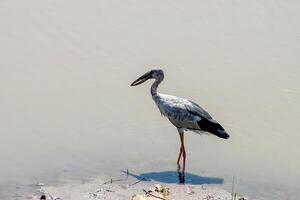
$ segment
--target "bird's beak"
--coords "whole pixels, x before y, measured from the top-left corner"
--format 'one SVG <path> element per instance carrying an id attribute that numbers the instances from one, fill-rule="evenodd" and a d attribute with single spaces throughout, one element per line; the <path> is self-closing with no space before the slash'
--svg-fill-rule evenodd
<path id="1" fill-rule="evenodd" d="M 131 86 L 135 86 L 140 84 L 151 78 L 151 72 L 147 72 L 147 73 L 143 75 L 132 83 Z"/>

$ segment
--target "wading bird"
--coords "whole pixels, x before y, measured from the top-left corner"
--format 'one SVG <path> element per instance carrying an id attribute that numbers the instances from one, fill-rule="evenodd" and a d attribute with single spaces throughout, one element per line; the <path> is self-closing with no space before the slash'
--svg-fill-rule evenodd
<path id="1" fill-rule="evenodd" d="M 157 89 L 158 85 L 163 81 L 164 77 L 163 71 L 159 69 L 155 69 L 148 72 L 133 82 L 130 86 L 135 86 L 140 84 L 144 82 L 149 79 L 155 79 L 155 80 L 151 87 L 151 93 L 152 97 L 160 111 L 163 116 L 167 117 L 172 124 L 177 128 L 181 141 L 181 145 L 177 162 L 180 169 L 180 161 L 182 155 L 183 157 L 183 172 L 185 169 L 186 153 L 184 145 L 184 131 L 190 130 L 199 133 L 210 133 L 217 136 L 228 140 L 229 136 L 221 125 L 216 121 L 201 107 L 197 104 L 187 99 L 169 95 L 157 93 Z"/>

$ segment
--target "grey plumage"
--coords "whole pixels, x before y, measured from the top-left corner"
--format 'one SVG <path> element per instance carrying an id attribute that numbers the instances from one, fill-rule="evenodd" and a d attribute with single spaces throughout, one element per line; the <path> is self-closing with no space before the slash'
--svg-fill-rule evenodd
<path id="1" fill-rule="evenodd" d="M 162 70 L 152 70 L 135 81 L 132 86 L 140 84 L 147 80 L 151 78 L 155 79 L 155 80 L 151 87 L 151 93 L 152 97 L 160 111 L 163 116 L 167 117 L 172 124 L 180 130 L 189 130 L 200 133 L 211 133 L 217 136 L 222 138 L 227 139 L 229 136 L 221 125 L 211 117 L 209 113 L 200 106 L 192 101 L 180 97 L 158 93 L 157 90 L 158 85 L 162 82 L 164 78 L 164 74 Z"/>
<path id="2" fill-rule="evenodd" d="M 197 104 L 191 101 L 184 98 L 163 94 L 158 93 L 157 90 L 158 85 L 163 81 L 164 77 L 163 71 L 158 69 L 159 70 L 152 70 L 148 72 L 133 82 L 130 86 L 135 86 L 140 84 L 144 82 L 149 79 L 155 79 L 155 80 L 151 87 L 151 93 L 152 97 L 160 111 L 163 116 L 167 117 L 172 124 L 177 127 L 181 142 L 181 145 L 177 162 L 180 169 L 179 163 L 182 155 L 183 157 L 183 172 L 185 168 L 186 153 L 184 145 L 184 131 L 189 130 L 200 133 L 211 133 L 221 138 L 227 139 L 229 136 L 221 125 L 210 116 L 210 114 Z"/>
<path id="3" fill-rule="evenodd" d="M 211 133 L 218 136 L 222 138 L 229 138 L 223 127 L 216 122 L 210 115 L 210 114 L 197 104 L 189 100 L 182 98 L 174 96 L 162 94 L 157 93 L 157 94 L 152 96 L 155 102 L 163 116 L 167 117 L 172 124 L 179 129 L 190 130 L 199 133 Z"/>
<path id="4" fill-rule="evenodd" d="M 196 106 L 192 104 L 189 100 L 182 98 L 174 96 L 162 94 L 157 94 L 152 96 L 154 100 L 162 115 L 168 118 L 173 125 L 178 128 L 182 128 L 186 130 L 200 131 L 200 127 L 198 126 L 197 121 L 201 120 L 201 118 L 205 116 L 206 118 L 211 119 L 211 116 L 203 109 L 199 106 L 198 105 Z"/>
<path id="5" fill-rule="evenodd" d="M 188 100 L 184 98 L 163 94 L 158 93 L 157 90 L 158 85 L 162 82 L 164 78 L 164 74 L 162 70 L 158 69 L 159 70 L 152 70 L 148 72 L 135 81 L 130 85 L 134 86 L 142 83 L 151 78 L 155 80 L 151 87 L 151 93 L 152 97 L 160 111 L 162 115 L 168 118 L 173 125 L 177 127 L 179 131 L 190 130 L 196 132 L 211 133 L 217 136 L 225 139 L 229 138 L 229 136 L 221 125 L 211 117 L 209 113 L 205 111 L 202 107 L 192 101 Z"/>

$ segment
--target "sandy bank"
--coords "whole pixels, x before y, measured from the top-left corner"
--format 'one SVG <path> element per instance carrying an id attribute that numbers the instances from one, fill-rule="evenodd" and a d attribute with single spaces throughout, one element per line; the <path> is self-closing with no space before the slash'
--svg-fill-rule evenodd
<path id="1" fill-rule="evenodd" d="M 154 181 L 143 181 L 132 178 L 128 178 L 111 180 L 105 180 L 98 178 L 88 182 L 76 181 L 71 181 L 59 186 L 42 186 L 32 195 L 32 199 L 39 199 L 42 194 L 46 195 L 47 199 L 55 200 L 53 199 L 70 200 L 83 200 L 98 199 L 127 200 L 155 200 L 157 199 L 174 200 L 232 200 L 231 194 L 220 187 L 222 186 L 214 185 L 210 185 L 202 184 L 204 185 L 174 184 L 167 184 Z M 235 198 L 240 200 L 240 197 Z M 157 189 L 161 187 L 163 189 Z"/>

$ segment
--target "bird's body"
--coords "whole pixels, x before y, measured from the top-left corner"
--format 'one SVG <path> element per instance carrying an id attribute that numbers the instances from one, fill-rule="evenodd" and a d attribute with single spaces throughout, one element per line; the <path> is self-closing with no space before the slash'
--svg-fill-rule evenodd
<path id="1" fill-rule="evenodd" d="M 183 170 L 185 167 L 185 157 L 184 138 L 183 131 L 190 130 L 199 133 L 210 133 L 215 135 L 221 138 L 227 139 L 229 136 L 221 125 L 210 116 L 210 114 L 197 104 L 187 99 L 170 95 L 157 93 L 157 89 L 158 85 L 162 82 L 164 78 L 164 74 L 162 70 L 152 70 L 145 74 L 130 85 L 133 86 L 140 84 L 149 79 L 155 79 L 155 80 L 151 87 L 151 93 L 152 97 L 160 111 L 163 116 L 167 117 L 172 124 L 177 128 L 180 135 L 181 142 L 181 146 L 179 155 L 177 163 L 179 163 L 182 153 L 184 158 L 183 165 Z"/>
<path id="2" fill-rule="evenodd" d="M 162 115 L 168 118 L 169 120 L 176 128 L 186 130 L 191 130 L 198 133 L 202 131 L 197 122 L 201 120 L 201 116 L 208 118 L 206 119 L 211 119 L 211 117 L 206 111 L 196 104 L 184 98 L 163 94 L 158 94 L 155 96 L 153 96 L 153 100 L 154 100 Z"/>

